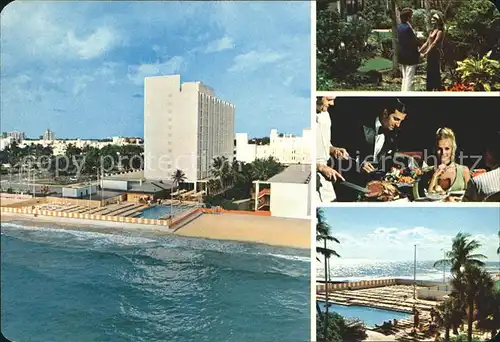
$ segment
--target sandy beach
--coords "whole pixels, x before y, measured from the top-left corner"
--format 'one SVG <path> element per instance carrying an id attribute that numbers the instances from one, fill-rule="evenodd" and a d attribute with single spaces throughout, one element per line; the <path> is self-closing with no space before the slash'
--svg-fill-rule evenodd
<path id="1" fill-rule="evenodd" d="M 310 220 L 302 220 L 246 215 L 203 215 L 175 232 L 160 226 L 80 219 L 44 216 L 39 216 L 35 218 L 31 215 L 8 213 L 2 213 L 0 222 L 10 222 L 14 221 L 33 226 L 41 224 L 52 228 L 69 229 L 78 229 L 111 233 L 115 231 L 145 231 L 160 234 L 174 234 L 182 236 L 261 243 L 276 246 L 309 249 L 310 245 Z"/>
<path id="2" fill-rule="evenodd" d="M 310 249 L 310 232 L 311 226 L 309 220 L 292 219 L 272 217 L 248 215 L 238 215 L 224 214 L 222 215 L 203 215 L 180 229 L 175 233 L 183 236 L 202 237 L 216 239 L 257 242 L 271 245 Z"/>

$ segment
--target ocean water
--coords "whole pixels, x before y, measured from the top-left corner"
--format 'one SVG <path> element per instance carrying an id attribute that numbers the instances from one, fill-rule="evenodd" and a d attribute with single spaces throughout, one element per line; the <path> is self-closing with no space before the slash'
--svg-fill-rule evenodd
<path id="1" fill-rule="evenodd" d="M 187 341 L 214 341 L 297 342 L 310 340 L 310 260 L 308 251 L 253 244 L 137 233 L 108 234 L 94 231 L 61 230 L 48 227 L 30 227 L 23 223 L 2 223 L 1 250 L 2 333 L 12 341 Z"/>
<path id="2" fill-rule="evenodd" d="M 332 259 L 330 267 L 331 274 L 330 276 L 332 281 L 352 281 L 393 278 L 414 279 L 414 261 L 382 261 L 370 260 L 350 259 L 334 260 Z M 434 261 L 417 261 L 416 274 L 417 280 L 438 281 L 443 281 L 443 268 L 433 268 Z M 486 270 L 493 272 L 499 272 L 500 268 L 499 261 L 490 260 L 486 263 Z M 318 279 L 324 280 L 324 269 L 322 265 L 317 262 L 316 274 Z M 451 274 L 449 268 L 444 269 L 444 277 L 447 282 L 450 278 Z"/>

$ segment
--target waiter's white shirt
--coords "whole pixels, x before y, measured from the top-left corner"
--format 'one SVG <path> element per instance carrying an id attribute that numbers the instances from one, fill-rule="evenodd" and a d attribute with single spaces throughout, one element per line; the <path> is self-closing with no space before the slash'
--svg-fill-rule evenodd
<path id="1" fill-rule="evenodd" d="M 326 165 L 330 157 L 331 137 L 331 120 L 328 112 L 323 112 L 316 114 L 316 164 Z M 324 178 L 324 177 L 321 173 L 317 172 L 319 174 L 320 190 L 316 192 L 316 202 L 332 202 L 337 198 L 331 181 Z"/>
<path id="2" fill-rule="evenodd" d="M 377 117 L 375 121 L 375 132 L 376 136 L 375 137 L 374 152 L 373 159 L 375 163 L 378 162 L 378 155 L 381 151 L 385 142 L 385 135 L 382 133 L 378 134 L 379 128 L 383 126 L 382 125 L 378 117 Z"/>

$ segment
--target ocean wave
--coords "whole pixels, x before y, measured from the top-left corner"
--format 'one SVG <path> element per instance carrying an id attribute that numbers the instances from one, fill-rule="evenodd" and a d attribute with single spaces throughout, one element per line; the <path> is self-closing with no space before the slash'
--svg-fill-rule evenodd
<path id="1" fill-rule="evenodd" d="M 80 230 L 53 228 L 44 226 L 26 225 L 10 223 L 2 223 L 2 227 L 32 232 L 36 233 L 39 236 L 50 236 L 51 239 L 58 238 L 73 238 L 75 242 L 82 241 L 92 241 L 97 245 L 108 244 L 128 246 L 134 246 L 154 243 L 156 240 L 139 236 L 128 235 L 112 233 L 103 233 L 84 230 Z"/>
<path id="2" fill-rule="evenodd" d="M 311 262 L 311 258 L 310 257 L 300 256 L 289 255 L 277 254 L 269 253 L 268 255 L 272 256 L 276 258 L 284 259 L 294 261 L 307 262 L 307 263 Z"/>

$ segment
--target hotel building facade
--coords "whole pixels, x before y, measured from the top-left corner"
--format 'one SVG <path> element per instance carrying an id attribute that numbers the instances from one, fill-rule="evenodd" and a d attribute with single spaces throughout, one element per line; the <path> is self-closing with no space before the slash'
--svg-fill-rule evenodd
<path id="1" fill-rule="evenodd" d="M 297 136 L 290 134 L 278 134 L 277 129 L 272 129 L 269 138 L 269 144 L 263 145 L 258 145 L 254 143 L 250 143 L 248 137 L 248 133 L 236 133 L 235 159 L 242 162 L 250 163 L 257 159 L 265 159 L 272 157 L 281 163 L 286 165 L 295 164 L 311 164 L 312 160 L 311 151 L 312 142 L 313 142 L 311 129 L 303 129 L 302 136 Z"/>
<path id="2" fill-rule="evenodd" d="M 181 83 L 180 75 L 167 76 L 146 77 L 144 93 L 144 175 L 146 179 L 172 181 L 172 176 L 177 168 L 186 174 L 186 182 L 195 184 L 199 181 L 209 178 L 211 174 L 211 165 L 215 157 L 226 157 L 231 162 L 233 158 L 235 106 L 228 102 L 215 97 L 214 90 L 200 82 L 189 82 Z"/>

